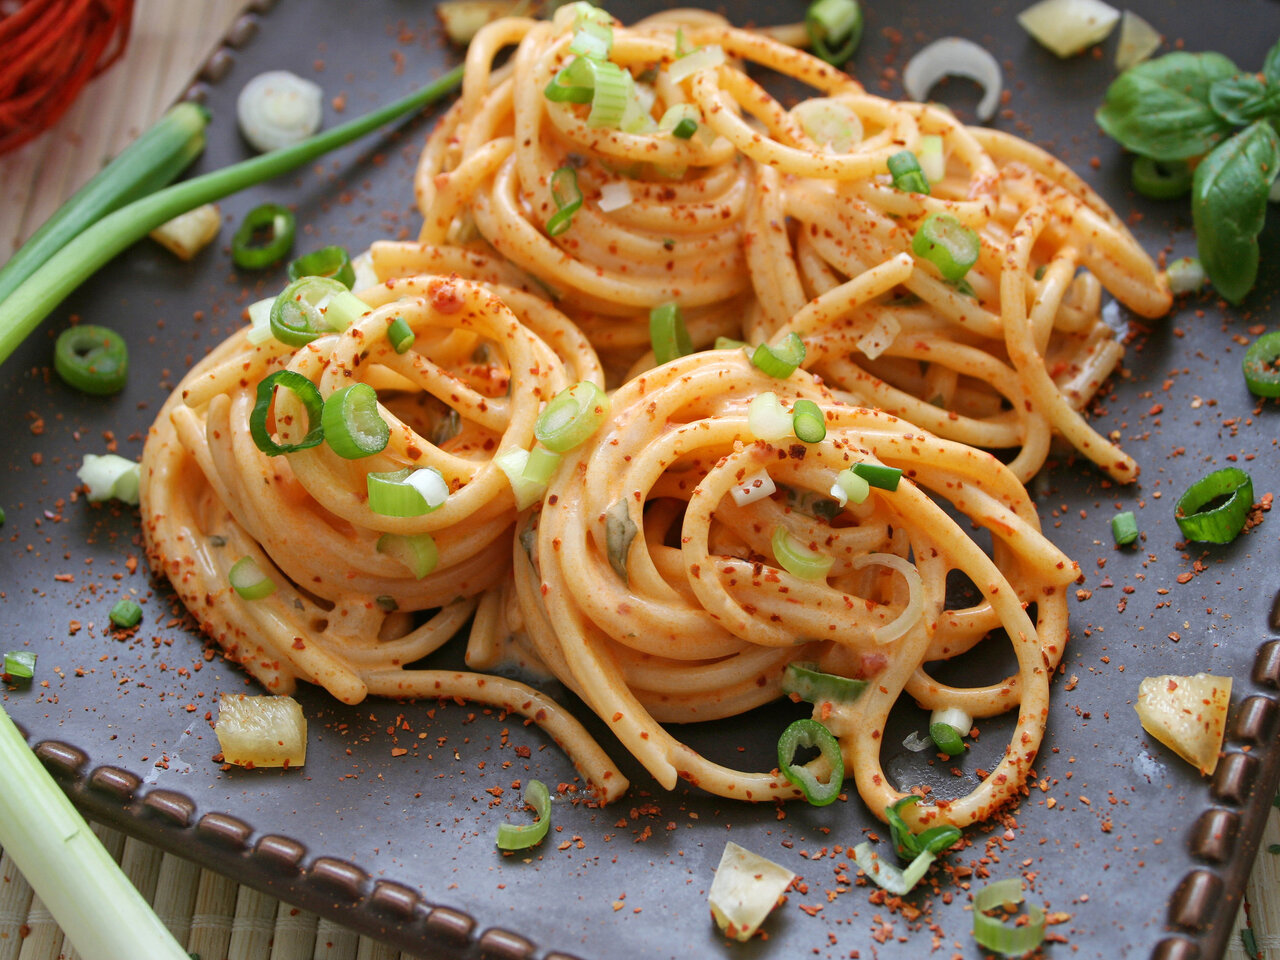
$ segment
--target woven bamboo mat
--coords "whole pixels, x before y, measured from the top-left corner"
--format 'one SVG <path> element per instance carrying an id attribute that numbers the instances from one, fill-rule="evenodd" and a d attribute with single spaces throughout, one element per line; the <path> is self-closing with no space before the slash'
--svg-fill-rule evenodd
<path id="1" fill-rule="evenodd" d="M 88 178 L 164 111 L 188 84 L 197 68 L 221 38 L 247 0 L 137 0 L 130 50 L 112 70 L 89 86 L 55 129 L 0 160 L 0 256 L 7 256 Z M 169 854 L 95 825 L 109 848 L 178 939 L 203 960 L 410 960 L 406 955 Z M 0 960 L 57 960 L 76 956 L 51 917 L 5 855 L 0 858 Z M 1226 958 L 1232 960 L 1249 958 L 1240 934 L 1247 912 L 1259 958 L 1280 960 L 1280 856 L 1267 852 L 1272 844 L 1280 851 L 1280 823 L 1274 810 Z"/>

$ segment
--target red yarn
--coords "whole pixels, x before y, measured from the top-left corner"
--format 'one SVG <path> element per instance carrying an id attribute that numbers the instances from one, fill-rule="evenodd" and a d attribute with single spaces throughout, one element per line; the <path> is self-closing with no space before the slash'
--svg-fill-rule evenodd
<path id="1" fill-rule="evenodd" d="M 0 17 L 0 154 L 14 148 L 51 127 L 69 107 L 85 84 L 110 66 L 124 51 L 130 31 L 134 0 L 22 0 L 15 10 Z M 11 8 L 12 0 L 1 7 Z"/>

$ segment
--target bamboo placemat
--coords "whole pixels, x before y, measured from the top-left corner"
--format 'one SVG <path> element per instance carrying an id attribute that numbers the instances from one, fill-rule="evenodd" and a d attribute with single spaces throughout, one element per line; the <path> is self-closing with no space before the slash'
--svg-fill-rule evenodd
<path id="1" fill-rule="evenodd" d="M 54 129 L 0 160 L 0 256 L 7 256 L 86 180 L 157 117 L 180 94 L 247 0 L 137 0 L 132 38 L 127 53 L 109 72 L 91 84 Z M 95 824 L 108 847 L 178 939 L 203 960 L 412 960 L 409 956 L 179 858 Z M 5 854 L 0 859 L 0 960 L 68 960 L 76 955 L 53 920 Z M 1280 821 L 1273 810 L 1226 956 L 1227 960 L 1249 959 L 1241 933 L 1248 918 L 1259 958 L 1280 960 L 1280 857 L 1267 852 L 1273 846 L 1280 851 Z"/>

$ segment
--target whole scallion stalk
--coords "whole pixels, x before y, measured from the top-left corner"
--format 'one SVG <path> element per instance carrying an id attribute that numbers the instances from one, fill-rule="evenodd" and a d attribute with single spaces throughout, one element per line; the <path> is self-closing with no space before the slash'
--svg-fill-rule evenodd
<path id="1" fill-rule="evenodd" d="M 203 151 L 209 112 L 194 103 L 182 103 L 175 106 L 122 151 L 59 208 L 0 269 L 0 303 L 63 246 L 92 224 L 113 211 L 171 183 Z"/>
<path id="2" fill-rule="evenodd" d="M 188 956 L 111 857 L 28 746 L 8 714 L 0 706 L 0 769 L 6 771 L 0 781 L 0 842 L 84 960 L 188 960 Z"/>
<path id="3" fill-rule="evenodd" d="M 354 140 L 403 115 L 437 100 L 461 83 L 461 65 L 408 96 L 302 142 L 171 186 L 131 203 L 98 221 L 73 239 L 0 304 L 0 364 L 9 357 L 26 336 L 89 276 L 154 228 L 180 214 L 296 168 Z"/>

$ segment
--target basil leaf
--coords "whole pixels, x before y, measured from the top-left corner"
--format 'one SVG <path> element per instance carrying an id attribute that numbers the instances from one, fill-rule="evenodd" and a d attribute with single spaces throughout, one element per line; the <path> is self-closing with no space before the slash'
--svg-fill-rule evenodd
<path id="1" fill-rule="evenodd" d="M 1239 71 L 1227 57 L 1213 52 L 1195 54 L 1177 52 L 1131 67 L 1112 82 L 1095 117 L 1103 130 L 1131 151 L 1163 161 L 1181 160 L 1205 154 L 1215 147 L 1231 130 L 1231 124 L 1215 113 L 1209 102 L 1210 85 L 1216 80 L 1234 75 Z"/>
<path id="2" fill-rule="evenodd" d="M 1211 107 L 1221 117 L 1233 125 L 1244 125 L 1280 111 L 1280 85 L 1273 85 L 1263 81 L 1256 74 L 1240 74 L 1235 76 L 1214 81 L 1210 87 L 1209 98 Z"/>
<path id="3" fill-rule="evenodd" d="M 1273 85 L 1280 85 L 1280 40 L 1271 49 L 1266 56 L 1262 72 L 1267 82 Z"/>
<path id="4" fill-rule="evenodd" d="M 1200 260 L 1217 292 L 1233 304 L 1238 304 L 1251 289 L 1256 279 L 1259 257 L 1257 237 L 1264 223 L 1269 189 L 1280 168 L 1280 142 L 1274 129 L 1265 121 L 1257 121 L 1214 149 L 1197 167 L 1193 180 L 1192 211 Z"/>

